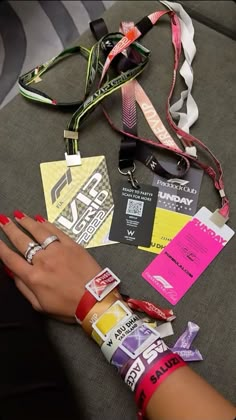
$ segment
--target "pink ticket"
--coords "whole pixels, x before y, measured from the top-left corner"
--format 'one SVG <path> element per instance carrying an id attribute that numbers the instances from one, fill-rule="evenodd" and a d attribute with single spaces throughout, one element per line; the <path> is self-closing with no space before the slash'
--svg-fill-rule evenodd
<path id="1" fill-rule="evenodd" d="M 143 272 L 142 276 L 171 303 L 174 305 L 179 301 L 216 256 L 224 247 L 234 234 L 234 231 L 228 226 L 219 227 L 210 220 L 213 213 L 203 206 L 195 215 L 174 238 Z"/>

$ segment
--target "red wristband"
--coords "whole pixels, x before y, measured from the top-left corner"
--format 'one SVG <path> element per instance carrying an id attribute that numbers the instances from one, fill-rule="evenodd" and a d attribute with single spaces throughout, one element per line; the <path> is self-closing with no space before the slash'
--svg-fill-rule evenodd
<path id="1" fill-rule="evenodd" d="M 151 397 L 156 390 L 163 381 L 172 373 L 177 369 L 186 365 L 182 358 L 176 354 L 168 354 L 159 360 L 147 373 L 144 377 L 138 384 L 135 394 L 135 400 L 139 410 L 139 418 L 143 418 L 140 416 L 144 416 L 147 405 Z"/>
<path id="2" fill-rule="evenodd" d="M 75 312 L 75 315 L 77 322 L 81 324 L 84 319 L 86 316 L 97 302 L 97 299 L 87 290 L 86 290 L 83 295 L 79 303 Z"/>
<path id="3" fill-rule="evenodd" d="M 119 285 L 120 281 L 118 277 L 109 269 L 105 268 L 87 283 L 85 286 L 86 289 L 79 303 L 75 312 L 75 317 L 78 323 L 82 324 L 83 321 L 87 315 L 91 310 L 95 304 L 99 301 L 103 300 L 107 295 Z"/>

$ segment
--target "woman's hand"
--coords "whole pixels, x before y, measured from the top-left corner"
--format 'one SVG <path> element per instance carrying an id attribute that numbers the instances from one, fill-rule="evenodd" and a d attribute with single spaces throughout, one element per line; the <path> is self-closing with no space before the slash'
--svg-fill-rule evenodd
<path id="1" fill-rule="evenodd" d="M 11 250 L 4 242 L 0 240 L 0 258 L 4 264 L 12 273 L 13 278 L 17 287 L 37 311 L 44 312 L 66 322 L 75 322 L 74 314 L 77 306 L 84 292 L 84 285 L 101 271 L 101 267 L 86 250 L 53 225 L 40 216 L 35 217 L 36 221 L 19 211 L 15 211 L 14 215 L 17 222 L 28 233 L 24 233 L 14 222 L 4 215 L 0 215 L 0 226 L 12 243 L 17 249 L 21 255 Z M 57 236 L 59 240 L 48 245 L 46 249 L 39 250 L 32 258 L 32 265 L 25 260 L 24 255 L 30 242 L 34 241 L 42 245 L 45 239 L 53 235 Z"/>

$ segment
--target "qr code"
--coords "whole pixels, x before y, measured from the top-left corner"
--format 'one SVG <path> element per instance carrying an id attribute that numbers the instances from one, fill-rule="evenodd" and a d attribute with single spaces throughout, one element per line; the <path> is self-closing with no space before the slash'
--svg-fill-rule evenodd
<path id="1" fill-rule="evenodd" d="M 142 217 L 143 212 L 144 202 L 136 200 L 130 199 L 128 199 L 126 210 L 126 214 L 134 216 Z"/>

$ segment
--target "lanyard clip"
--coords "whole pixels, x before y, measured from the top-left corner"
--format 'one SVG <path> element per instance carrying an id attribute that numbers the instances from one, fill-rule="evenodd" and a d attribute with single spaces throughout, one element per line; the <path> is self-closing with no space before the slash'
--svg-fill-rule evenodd
<path id="1" fill-rule="evenodd" d="M 136 178 L 134 178 L 133 171 L 129 170 L 128 171 L 127 173 L 128 177 L 128 183 L 129 181 L 134 189 L 138 189 L 140 188 L 140 184 L 139 186 L 137 179 L 136 181 Z"/>
<path id="2" fill-rule="evenodd" d="M 118 170 L 120 174 L 121 173 L 123 175 L 128 176 L 128 183 L 129 181 L 134 189 L 139 189 L 140 187 L 139 183 L 138 182 L 134 176 L 134 173 L 136 169 L 136 166 L 134 162 L 133 165 L 132 169 L 128 170 L 127 171 L 127 172 L 122 171 L 118 166 Z"/>
<path id="3" fill-rule="evenodd" d="M 80 153 L 78 149 L 78 132 L 71 131 L 67 130 L 64 130 L 64 138 L 66 142 L 66 146 L 65 159 L 68 167 L 73 166 L 77 166 L 81 165 L 81 158 Z"/>

